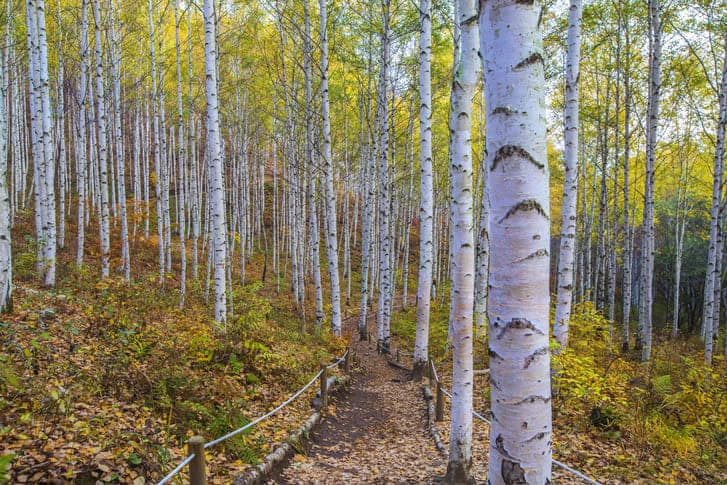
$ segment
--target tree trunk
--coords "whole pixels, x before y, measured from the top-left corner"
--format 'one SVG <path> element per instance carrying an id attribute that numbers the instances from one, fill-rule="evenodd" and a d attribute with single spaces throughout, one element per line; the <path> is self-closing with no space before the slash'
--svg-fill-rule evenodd
<path id="1" fill-rule="evenodd" d="M 654 254 L 654 193 L 655 161 L 661 81 L 661 28 L 659 0 L 649 0 L 650 59 L 649 70 L 649 84 L 646 156 L 643 224 L 642 229 L 642 255 L 639 322 L 640 335 L 642 346 L 642 362 L 649 361 L 651 354 Z"/>
<path id="2" fill-rule="evenodd" d="M 340 289 L 338 265 L 336 194 L 334 187 L 334 173 L 331 149 L 331 130 L 328 85 L 328 62 L 327 17 L 326 0 L 320 0 L 321 68 L 321 102 L 323 145 L 323 161 L 325 177 L 326 212 L 327 223 L 326 240 L 326 247 L 328 259 L 328 267 L 331 289 L 332 316 L 331 323 L 333 334 L 337 336 L 341 336 L 341 318 Z"/>
<path id="3" fill-rule="evenodd" d="M 95 58 L 96 64 L 95 75 L 96 119 L 98 150 L 99 168 L 100 212 L 99 223 L 101 250 L 101 278 L 109 278 L 110 238 L 109 215 L 108 149 L 107 144 L 107 122 L 104 95 L 104 82 L 102 50 L 100 0 L 93 0 L 95 47 Z"/>
<path id="4" fill-rule="evenodd" d="M 420 379 L 426 368 L 428 357 L 428 345 L 432 279 L 433 249 L 433 213 L 434 207 L 432 153 L 432 120 L 431 67 L 432 33 L 431 0 L 420 0 L 419 13 L 420 17 L 419 62 L 419 87 L 420 107 L 419 114 L 420 136 L 420 181 L 421 187 L 419 217 L 419 263 L 417 293 L 417 316 L 413 372 L 415 379 Z"/>
<path id="5" fill-rule="evenodd" d="M 207 144 L 209 168 L 209 194 L 211 225 L 211 238 L 210 251 L 214 251 L 213 265 L 214 269 L 214 279 L 215 301 L 214 317 L 216 322 L 226 324 L 227 311 L 226 304 L 226 277 L 227 245 L 223 163 L 221 151 L 217 75 L 215 56 L 216 51 L 215 18 L 213 0 L 204 0 L 203 16 L 204 20 L 206 94 L 207 116 Z"/>
<path id="6" fill-rule="evenodd" d="M 563 194 L 560 247 L 558 262 L 557 297 L 553 336 L 560 346 L 559 351 L 565 349 L 567 345 L 574 284 L 574 265 L 578 184 L 578 159 L 579 95 L 578 91 L 581 35 L 581 21 L 582 9 L 580 0 L 571 0 L 568 19 L 568 39 L 567 60 L 565 76 L 566 84 L 564 124 L 564 161 L 565 178 Z"/>
<path id="7" fill-rule="evenodd" d="M 474 222 L 473 211 L 472 108 L 480 65 L 478 60 L 479 40 L 477 3 L 473 0 L 458 0 L 456 23 L 460 25 L 460 54 L 452 85 L 453 112 L 457 121 L 451 134 L 451 214 L 453 254 L 452 265 L 453 312 L 451 341 L 453 348 L 452 392 L 449 457 L 445 483 L 474 483 L 470 470 L 472 457 L 471 442 L 472 436 L 473 360 L 472 350 L 475 270 L 475 251 L 473 227 Z"/>
<path id="8" fill-rule="evenodd" d="M 491 425 L 488 479 L 491 485 L 523 483 L 548 483 L 551 479 L 552 428 L 549 341 L 549 261 L 550 233 L 549 178 L 546 147 L 545 88 L 542 47 L 539 17 L 541 12 L 540 2 L 516 3 L 504 0 L 485 2 L 480 21 L 482 36 L 487 114 L 487 144 L 490 190 L 492 205 L 489 317 L 489 347 L 491 378 L 491 407 L 494 418 Z"/>

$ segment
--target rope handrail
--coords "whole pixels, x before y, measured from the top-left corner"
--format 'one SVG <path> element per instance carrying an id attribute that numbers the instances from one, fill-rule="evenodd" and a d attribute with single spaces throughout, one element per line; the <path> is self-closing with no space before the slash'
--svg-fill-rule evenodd
<path id="1" fill-rule="evenodd" d="M 207 449 L 220 443 L 246 430 L 251 428 L 262 421 L 272 416 L 284 408 L 296 399 L 316 382 L 326 370 L 334 368 L 344 362 L 349 353 L 349 349 L 347 349 L 342 356 L 331 364 L 323 366 L 307 384 L 297 391 L 282 403 L 264 415 L 259 417 L 243 426 L 220 437 L 204 444 L 203 449 Z M 168 474 L 157 483 L 157 485 L 165 485 L 196 457 L 195 452 L 188 456 Z"/>
<path id="2" fill-rule="evenodd" d="M 218 438 L 205 444 L 203 448 L 207 449 L 220 443 L 252 427 L 262 421 L 275 414 L 289 404 L 310 387 L 320 376 L 323 371 L 321 370 L 303 387 L 282 403 L 264 415 L 259 417 L 245 425 Z"/>
<path id="3" fill-rule="evenodd" d="M 176 475 L 188 464 L 197 456 L 193 453 L 186 457 L 183 461 L 161 480 L 159 481 L 157 485 L 164 485 L 167 483 Z"/>
<path id="4" fill-rule="evenodd" d="M 587 476 L 583 473 L 559 461 L 554 458 L 551 458 L 553 464 L 560 467 L 565 470 L 580 478 L 588 483 L 592 485 L 602 485 L 600 482 Z M 473 408 L 472 412 L 473 416 L 485 422 L 489 425 L 491 425 L 490 421 L 482 415 L 477 412 Z M 440 383 L 440 387 L 444 395 L 446 395 L 451 401 L 453 397 Z M 436 378 L 436 369 L 433 365 L 432 368 L 435 373 Z"/>

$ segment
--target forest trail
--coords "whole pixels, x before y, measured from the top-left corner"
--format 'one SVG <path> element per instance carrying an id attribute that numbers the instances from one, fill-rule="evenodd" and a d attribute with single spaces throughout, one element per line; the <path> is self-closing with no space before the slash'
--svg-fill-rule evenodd
<path id="1" fill-rule="evenodd" d="M 359 341 L 356 336 L 352 346 L 356 356 L 353 372 L 353 381 L 350 391 L 336 400 L 320 425 L 313 431 L 308 456 L 297 455 L 286 469 L 270 483 L 292 484 L 313 483 L 432 483 L 446 471 L 446 459 L 437 450 L 427 428 L 427 411 L 419 384 L 412 382 L 406 372 L 388 365 L 384 357 L 377 354 L 375 342 Z"/>

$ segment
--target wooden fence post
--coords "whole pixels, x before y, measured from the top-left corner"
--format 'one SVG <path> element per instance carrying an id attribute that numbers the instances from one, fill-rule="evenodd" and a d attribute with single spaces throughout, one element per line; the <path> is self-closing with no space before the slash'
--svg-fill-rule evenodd
<path id="1" fill-rule="evenodd" d="M 444 408 L 444 397 L 441 384 L 437 380 L 436 389 L 436 412 L 435 421 L 444 421 L 444 414 L 443 416 Z"/>
<path id="2" fill-rule="evenodd" d="M 321 404 L 322 408 L 327 407 L 327 369 L 326 365 L 321 366 L 320 384 Z"/>
<path id="3" fill-rule="evenodd" d="M 189 465 L 190 479 L 190 485 L 206 485 L 205 455 L 204 450 L 204 438 L 201 436 L 193 436 L 188 441 L 188 453 L 195 455 Z"/>

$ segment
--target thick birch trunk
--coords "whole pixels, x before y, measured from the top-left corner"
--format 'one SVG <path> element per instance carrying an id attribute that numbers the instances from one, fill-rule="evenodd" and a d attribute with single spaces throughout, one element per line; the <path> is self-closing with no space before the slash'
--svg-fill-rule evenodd
<path id="1" fill-rule="evenodd" d="M 543 56 L 539 17 L 541 10 L 540 2 L 515 2 L 495 0 L 485 3 L 480 20 L 484 48 L 483 52 L 487 114 L 487 144 L 490 191 L 492 206 L 489 314 L 489 347 L 491 378 L 491 407 L 493 415 L 488 477 L 490 485 L 522 483 L 548 483 L 551 479 L 551 456 L 552 428 L 549 341 L 549 249 L 550 245 L 549 196 L 549 177 L 547 161 Z"/>

